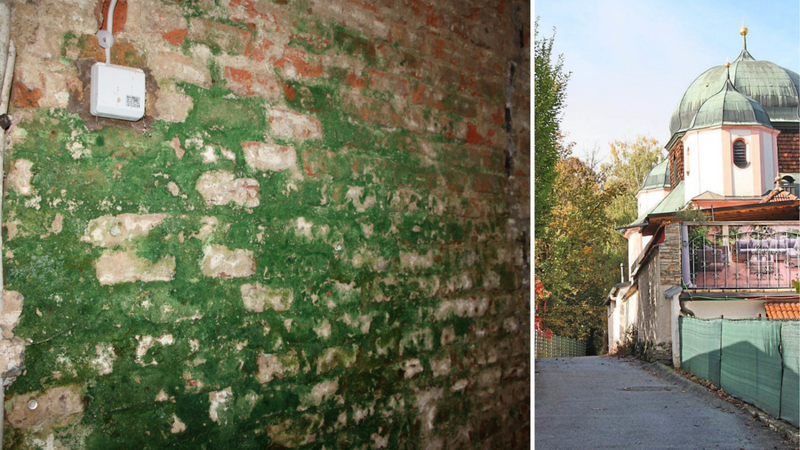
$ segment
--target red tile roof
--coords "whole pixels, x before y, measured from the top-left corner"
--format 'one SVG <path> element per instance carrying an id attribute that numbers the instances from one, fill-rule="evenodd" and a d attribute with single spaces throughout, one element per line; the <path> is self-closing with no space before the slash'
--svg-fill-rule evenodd
<path id="1" fill-rule="evenodd" d="M 800 302 L 769 302 L 764 304 L 767 316 L 770 319 L 785 319 L 800 320 Z"/>
<path id="2" fill-rule="evenodd" d="M 778 202 L 798 200 L 798 197 L 784 190 L 780 187 L 775 187 L 767 196 L 762 199 L 759 203 L 769 203 Z"/>

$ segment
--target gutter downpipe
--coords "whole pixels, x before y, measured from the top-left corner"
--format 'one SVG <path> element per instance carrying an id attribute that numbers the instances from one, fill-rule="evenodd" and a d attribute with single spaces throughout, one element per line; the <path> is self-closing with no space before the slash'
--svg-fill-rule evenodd
<path id="1" fill-rule="evenodd" d="M 10 5 L 5 2 L 0 2 L 0 71 L 3 75 L 2 96 L 0 100 L 0 115 L 5 115 L 8 110 L 11 82 L 13 78 L 14 64 L 16 53 L 13 41 L 10 41 Z M 5 306 L 2 256 L 2 208 L 3 192 L 2 183 L 0 183 L 0 311 Z M 3 127 L 0 138 L 0 174 L 4 163 L 3 156 L 7 136 L 6 131 L 7 127 Z M 2 450 L 4 429 L 5 413 L 4 405 L 2 407 L 2 417 L 0 417 L 0 450 Z M 4 383 L 3 374 L 0 372 L 0 401 L 4 402 Z"/>

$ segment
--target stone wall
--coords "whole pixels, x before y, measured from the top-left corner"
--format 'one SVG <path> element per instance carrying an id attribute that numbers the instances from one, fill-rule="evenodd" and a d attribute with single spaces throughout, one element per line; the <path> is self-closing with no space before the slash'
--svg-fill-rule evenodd
<path id="1" fill-rule="evenodd" d="M 665 290 L 672 286 L 681 285 L 682 279 L 681 252 L 681 222 L 666 224 L 664 231 L 664 242 L 659 246 L 660 264 L 659 268 L 660 272 L 660 281 Z"/>
<path id="2" fill-rule="evenodd" d="M 6 285 L 18 313 L 3 311 L 3 351 L 7 381 L 5 448 L 296 448 L 528 448 L 530 386 L 528 269 L 530 165 L 529 108 L 530 12 L 528 2 L 423 0 L 365 2 L 324 0 L 120 1 L 115 12 L 113 63 L 142 68 L 147 76 L 146 118 L 134 123 L 93 117 L 88 113 L 90 65 L 105 58 L 94 36 L 103 21 L 103 1 L 12 1 L 12 36 L 19 53 L 14 82 L 3 223 Z"/>
<path id="3" fill-rule="evenodd" d="M 673 223 L 665 226 L 664 233 L 664 242 L 658 245 L 642 263 L 636 278 L 638 284 L 639 296 L 637 322 L 638 351 L 650 360 L 656 359 L 670 362 L 672 341 L 671 308 L 670 299 L 665 298 L 665 292 L 672 287 L 681 285 L 681 278 L 680 223 Z"/>

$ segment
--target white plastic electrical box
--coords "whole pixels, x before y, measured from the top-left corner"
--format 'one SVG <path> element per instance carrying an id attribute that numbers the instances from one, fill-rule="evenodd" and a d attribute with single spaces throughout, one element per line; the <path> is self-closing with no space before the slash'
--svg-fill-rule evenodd
<path id="1" fill-rule="evenodd" d="M 140 120 L 144 116 L 145 108 L 145 73 L 140 69 L 97 62 L 91 68 L 91 96 L 90 111 L 93 116 L 134 121 Z"/>

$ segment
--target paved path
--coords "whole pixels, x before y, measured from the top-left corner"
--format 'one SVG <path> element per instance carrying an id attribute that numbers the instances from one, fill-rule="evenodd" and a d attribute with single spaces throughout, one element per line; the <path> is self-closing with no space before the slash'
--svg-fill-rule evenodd
<path id="1" fill-rule="evenodd" d="M 551 358 L 537 360 L 535 366 L 535 444 L 537 450 L 564 449 L 750 449 L 756 450 L 773 449 L 786 450 L 795 448 L 759 421 L 750 417 L 734 406 L 711 395 L 699 395 L 683 391 L 680 386 L 656 377 L 643 369 L 641 362 L 610 357 L 581 357 L 577 358 Z"/>

